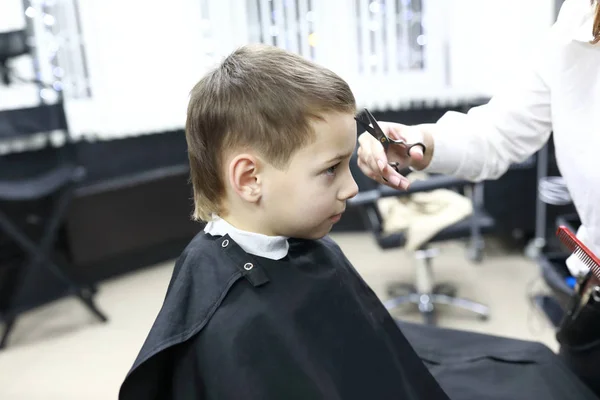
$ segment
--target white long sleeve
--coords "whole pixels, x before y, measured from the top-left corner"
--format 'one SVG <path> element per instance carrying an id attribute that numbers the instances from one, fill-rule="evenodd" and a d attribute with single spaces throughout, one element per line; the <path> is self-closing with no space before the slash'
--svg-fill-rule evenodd
<path id="1" fill-rule="evenodd" d="M 532 62 L 522 70 L 520 76 L 516 77 L 511 86 L 495 96 L 488 104 L 473 108 L 468 113 L 448 112 L 434 126 L 434 154 L 430 165 L 425 171 L 448 174 L 475 181 L 499 178 L 512 163 L 522 162 L 541 148 L 547 141 L 552 130 L 551 111 L 551 99 L 548 72 L 552 56 L 550 45 L 555 35 L 555 27 L 547 42 Z"/>
<path id="2" fill-rule="evenodd" d="M 434 144 L 433 160 L 426 171 L 448 174 L 475 181 L 497 178 L 505 172 L 512 163 L 523 161 L 542 147 L 552 131 L 558 166 L 583 224 L 578 235 L 590 249 L 600 256 L 600 44 L 592 45 L 592 25 L 596 8 L 587 0 L 566 0 L 547 40 L 539 48 L 538 54 L 514 82 L 485 105 L 471 109 L 468 113 L 448 112 L 433 126 Z"/>

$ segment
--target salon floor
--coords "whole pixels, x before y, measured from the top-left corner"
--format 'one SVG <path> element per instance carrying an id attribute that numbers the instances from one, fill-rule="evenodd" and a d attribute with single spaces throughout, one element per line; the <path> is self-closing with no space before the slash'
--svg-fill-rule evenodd
<path id="1" fill-rule="evenodd" d="M 99 400 L 116 399 L 119 386 L 138 351 L 162 302 L 174 262 L 167 262 L 103 284 L 98 295 L 98 303 L 111 319 L 108 324 L 98 324 L 75 300 L 65 299 L 31 312 L 20 319 L 12 335 L 8 348 L 0 353 L 0 399 L 7 400 Z M 466 261 L 464 243 L 451 243 L 441 246 L 441 253 L 433 263 L 437 281 L 449 281 L 457 284 L 461 297 L 472 298 L 491 306 L 491 318 L 484 323 L 468 313 L 449 309 L 440 309 L 439 324 L 443 326 L 540 341 L 557 350 L 552 328 L 529 302 L 528 295 L 532 289 L 543 290 L 536 265 L 518 253 L 506 251 L 492 239 L 486 242 L 486 256 L 483 263 L 476 265 Z M 363 234 L 334 234 L 333 236 L 365 279 L 382 299 L 387 298 L 386 287 L 394 282 L 411 281 L 414 277 L 414 260 L 404 251 L 381 252 L 369 235 Z M 411 307 L 394 312 L 398 317 L 419 322 L 419 316 Z"/>

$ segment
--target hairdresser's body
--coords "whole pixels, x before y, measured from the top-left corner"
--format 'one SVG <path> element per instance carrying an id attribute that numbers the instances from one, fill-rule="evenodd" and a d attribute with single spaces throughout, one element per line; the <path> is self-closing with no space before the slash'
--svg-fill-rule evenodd
<path id="1" fill-rule="evenodd" d="M 577 234 L 596 254 L 600 253 L 600 6 L 589 0 L 566 0 L 548 37 L 538 48 L 537 55 L 511 85 L 498 94 L 487 104 L 473 109 L 467 114 L 452 112 L 446 114 L 437 123 L 409 127 L 396 124 L 382 124 L 391 137 L 403 137 L 409 141 L 422 140 L 427 146 L 426 154 L 422 154 L 419 147 L 412 148 L 410 158 L 393 146 L 388 151 L 387 157 L 379 143 L 368 134 L 362 134 L 359 139 L 359 166 L 366 175 L 389 186 L 403 188 L 407 185 L 406 179 L 387 166 L 387 161 L 399 161 L 403 166 L 435 173 L 443 173 L 477 181 L 502 176 L 511 164 L 523 161 L 544 146 L 552 131 L 556 150 L 556 159 L 583 225 Z M 600 394 L 600 372 L 578 371 L 586 380 L 596 382 L 596 392 Z M 599 312 L 597 358 L 589 364 L 600 366 L 600 316 Z M 579 272 L 580 266 L 570 261 L 569 268 L 574 275 Z"/>
<path id="2" fill-rule="evenodd" d="M 403 137 L 410 141 L 423 140 L 427 146 L 426 154 L 422 154 L 419 147 L 414 147 L 408 159 L 399 147 L 392 146 L 386 156 L 381 145 L 367 133 L 359 137 L 359 166 L 366 175 L 382 183 L 401 188 L 407 187 L 407 180 L 387 165 L 387 161 L 399 161 L 403 167 L 410 166 L 414 169 L 457 176 L 475 181 L 498 178 L 514 163 L 522 162 L 543 147 L 553 131 L 557 162 L 584 226 L 578 234 L 596 253 L 600 253 L 600 16 L 594 22 L 596 10 L 600 11 L 590 0 L 566 0 L 558 18 L 546 40 L 538 46 L 537 54 L 508 87 L 494 97 L 488 104 L 471 109 L 467 114 L 449 112 L 436 123 L 411 126 L 381 123 L 391 137 Z"/>

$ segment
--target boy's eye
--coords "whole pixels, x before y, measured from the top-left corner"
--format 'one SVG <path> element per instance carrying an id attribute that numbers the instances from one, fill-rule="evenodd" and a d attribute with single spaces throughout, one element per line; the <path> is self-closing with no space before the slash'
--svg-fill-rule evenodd
<path id="1" fill-rule="evenodd" d="M 337 167 L 338 169 L 339 164 L 337 164 L 329 168 L 325 171 L 327 174 L 331 175 L 335 174 Z"/>

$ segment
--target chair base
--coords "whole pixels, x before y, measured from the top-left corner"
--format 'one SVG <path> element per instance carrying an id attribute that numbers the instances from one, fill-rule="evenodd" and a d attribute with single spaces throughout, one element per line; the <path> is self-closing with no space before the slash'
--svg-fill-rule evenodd
<path id="1" fill-rule="evenodd" d="M 0 211 L 0 231 L 13 240 L 16 245 L 20 247 L 26 256 L 23 265 L 16 266 L 14 272 L 5 286 L 2 290 L 7 290 L 5 304 L 2 304 L 0 319 L 4 324 L 4 330 L 0 339 L 0 349 L 4 349 L 7 345 L 8 340 L 17 319 L 23 310 L 19 310 L 18 300 L 25 285 L 28 274 L 37 269 L 46 269 L 58 280 L 63 282 L 69 290 L 69 294 L 76 296 L 89 311 L 98 319 L 104 323 L 109 319 L 99 310 L 94 301 L 94 295 L 96 290 L 88 285 L 80 284 L 68 273 L 70 269 L 67 261 L 56 254 L 53 247 L 73 194 L 74 185 L 70 184 L 59 192 L 54 194 L 55 199 L 53 211 L 45 225 L 38 242 L 27 235 L 17 224 L 10 220 L 6 214 Z"/>
<path id="2" fill-rule="evenodd" d="M 489 307 L 477 302 L 463 298 L 455 297 L 456 291 L 455 287 L 446 283 L 434 285 L 432 293 L 418 293 L 415 286 L 410 284 L 400 284 L 395 287 L 407 289 L 407 294 L 392 298 L 383 302 L 384 306 L 389 310 L 393 309 L 404 304 L 414 304 L 418 306 L 419 311 L 423 317 L 426 324 L 431 325 L 436 325 L 436 305 L 447 305 L 473 312 L 482 320 L 487 320 L 489 317 Z"/>
<path id="3" fill-rule="evenodd" d="M 98 291 L 95 286 L 84 287 L 74 286 L 71 291 L 71 295 L 78 297 L 86 308 L 101 322 L 104 323 L 108 321 L 108 319 L 104 313 L 99 309 L 94 301 L 94 294 Z M 8 339 L 13 329 L 17 319 L 21 312 L 13 310 L 6 312 L 0 316 L 0 322 L 3 322 L 4 328 L 2 335 L 0 338 L 0 351 L 6 348 L 8 344 Z"/>

